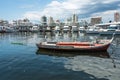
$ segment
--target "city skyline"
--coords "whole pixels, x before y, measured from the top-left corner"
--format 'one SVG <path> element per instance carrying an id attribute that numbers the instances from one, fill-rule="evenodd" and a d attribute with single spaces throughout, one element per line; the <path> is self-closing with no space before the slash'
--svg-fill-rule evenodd
<path id="1" fill-rule="evenodd" d="M 11 0 L 13 1 L 9 0 L 5 1 L 6 0 L 2 0 L 0 4 L 1 8 L 0 6 L 1 13 L 0 14 L 0 19 L 11 20 L 15 20 L 20 19 L 27 18 L 31 20 L 40 20 L 40 17 L 45 15 L 46 16 L 51 16 L 56 19 L 64 19 L 64 20 L 74 14 L 74 13 L 78 15 L 79 19 L 86 19 L 91 17 L 100 16 L 101 16 L 104 22 L 108 22 L 110 20 L 114 20 L 114 13 L 117 12 L 115 11 L 120 12 L 120 8 L 119 10 L 120 5 L 120 1 L 118 0 L 96 0 L 83 0 L 85 1 L 77 0 L 45 0 Z"/>

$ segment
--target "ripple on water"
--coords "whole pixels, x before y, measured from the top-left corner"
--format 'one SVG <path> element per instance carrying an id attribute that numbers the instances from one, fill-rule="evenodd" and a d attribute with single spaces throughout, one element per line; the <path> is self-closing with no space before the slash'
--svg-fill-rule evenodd
<path id="1" fill-rule="evenodd" d="M 74 71 L 83 71 L 89 74 L 91 74 L 99 78 L 107 78 L 111 80 L 119 80 L 120 78 L 120 74 L 119 76 L 120 72 L 120 64 L 115 63 L 117 64 L 115 65 L 118 67 L 114 68 L 113 65 L 112 61 L 111 59 L 103 58 L 94 57 L 84 56 L 79 56 L 75 57 L 69 60 L 65 63 L 65 68 L 70 69 Z M 116 62 L 119 62 L 120 62 L 120 61 L 117 60 Z"/>
<path id="2" fill-rule="evenodd" d="M 69 34 L 64 34 L 57 36 L 57 34 L 53 35 L 53 36 L 49 34 L 43 35 L 43 34 L 23 33 L 17 33 L 13 34 L 4 34 L 0 35 L 0 80 L 49 80 L 47 79 L 52 80 L 94 80 L 98 79 L 99 80 L 119 80 L 120 78 L 119 73 L 120 75 L 120 53 L 119 55 L 120 50 L 119 48 L 117 52 L 114 56 L 113 54 L 112 57 L 115 57 L 116 68 L 113 67 L 112 59 L 95 57 L 85 56 L 65 57 L 59 56 L 60 57 L 53 55 L 54 56 L 46 55 L 36 55 L 37 48 L 35 44 L 39 42 L 48 41 L 63 41 L 84 40 L 91 40 L 91 38 L 93 39 L 97 36 L 90 36 L 79 34 L 73 34 L 75 33 Z M 24 45 L 11 44 L 11 42 L 18 42 L 26 44 Z"/>

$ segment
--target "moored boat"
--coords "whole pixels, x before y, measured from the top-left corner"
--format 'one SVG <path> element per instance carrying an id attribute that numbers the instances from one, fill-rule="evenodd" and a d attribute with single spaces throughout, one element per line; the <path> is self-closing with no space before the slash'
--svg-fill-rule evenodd
<path id="1" fill-rule="evenodd" d="M 100 35 L 106 35 L 115 33 L 116 34 L 120 34 L 120 25 L 111 25 L 106 28 L 108 29 L 101 29 L 99 32 Z"/>
<path id="2" fill-rule="evenodd" d="M 36 44 L 38 48 L 44 50 L 42 49 L 47 50 L 53 51 L 68 52 L 77 52 L 77 54 L 83 54 L 83 55 L 87 53 L 88 54 L 97 54 L 110 56 L 109 55 L 107 51 L 108 48 L 112 42 L 114 38 L 114 33 L 112 39 L 108 40 L 97 40 L 94 42 L 41 42 L 37 44 Z"/>
<path id="3" fill-rule="evenodd" d="M 93 51 L 91 52 L 102 51 L 106 51 L 110 44 L 110 42 L 109 42 L 105 44 L 101 43 L 97 43 L 83 42 L 44 42 L 37 44 L 38 49 L 39 48 L 48 49 L 59 50 L 64 51 L 62 50 L 67 51 L 82 51 L 86 52 Z"/>
<path id="4" fill-rule="evenodd" d="M 89 54 L 98 53 L 102 54 L 100 53 L 104 54 L 104 52 L 107 53 L 107 50 L 111 43 L 113 39 L 113 38 L 110 40 L 101 40 L 94 42 L 43 42 L 36 44 L 39 49 L 49 50 L 56 51 L 71 52 L 75 52 L 84 53 L 82 54 L 87 53 L 91 53 Z"/>

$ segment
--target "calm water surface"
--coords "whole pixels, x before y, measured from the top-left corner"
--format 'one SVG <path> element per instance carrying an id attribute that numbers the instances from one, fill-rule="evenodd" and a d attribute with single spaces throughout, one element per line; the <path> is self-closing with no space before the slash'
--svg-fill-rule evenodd
<path id="1" fill-rule="evenodd" d="M 52 80 L 120 80 L 120 48 L 118 44 L 114 51 L 115 54 L 112 55 L 113 59 L 114 57 L 116 68 L 113 67 L 113 64 L 111 59 L 109 58 L 103 58 L 91 56 L 82 56 L 78 55 L 74 56 L 70 55 L 54 55 L 44 54 L 44 52 L 41 52 L 37 53 L 37 48 L 35 44 L 44 41 L 92 41 L 98 38 L 98 37 L 104 39 L 109 39 L 112 37 L 110 36 L 88 35 L 87 35 L 79 33 L 73 33 L 75 34 L 67 33 L 62 34 L 56 33 L 11 33 L 9 34 L 0 34 L 0 80 L 49 80 L 47 79 Z M 120 41 L 119 40 L 120 36 L 116 36 L 116 40 Z M 111 48 L 110 47 L 108 51 L 110 51 L 113 49 Z M 112 43 L 116 43 L 115 41 Z M 112 46 L 116 46 L 115 44 Z"/>

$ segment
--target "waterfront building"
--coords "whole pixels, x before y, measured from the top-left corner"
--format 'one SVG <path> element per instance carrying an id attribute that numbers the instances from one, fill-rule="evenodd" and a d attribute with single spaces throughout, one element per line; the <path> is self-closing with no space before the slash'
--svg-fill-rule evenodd
<path id="1" fill-rule="evenodd" d="M 54 17 L 49 17 L 48 22 L 48 26 L 50 29 L 51 31 L 56 25 L 53 18 Z"/>
<path id="2" fill-rule="evenodd" d="M 64 22 L 64 25 L 62 27 L 62 31 L 65 32 L 70 31 L 70 29 L 72 25 L 72 18 L 71 17 L 67 18 Z"/>
<path id="3" fill-rule="evenodd" d="M 62 26 L 60 24 L 60 20 L 56 20 L 55 23 L 56 26 Z"/>
<path id="4" fill-rule="evenodd" d="M 46 16 L 42 16 L 41 19 L 41 29 L 42 31 L 46 30 L 48 25 L 47 24 L 47 17 Z"/>
<path id="5" fill-rule="evenodd" d="M 82 27 L 86 27 L 90 24 L 85 20 L 81 20 L 79 23 L 79 26 Z"/>
<path id="6" fill-rule="evenodd" d="M 92 26 L 96 24 L 100 24 L 102 21 L 102 17 L 92 17 L 91 20 L 91 24 Z"/>
<path id="7" fill-rule="evenodd" d="M 73 31 L 74 32 L 74 31 L 78 31 L 79 23 L 78 23 L 78 16 L 76 14 L 73 14 L 72 17 L 70 17 L 66 19 L 65 24 L 64 26 L 63 29 L 65 29 L 65 31 Z M 69 28 L 67 28 L 68 26 Z M 67 29 L 66 28 L 67 28 Z M 69 30 L 68 30 L 69 29 Z"/>
<path id="8" fill-rule="evenodd" d="M 42 16 L 41 18 L 41 22 L 42 26 L 47 26 L 47 17 L 46 16 Z"/>
<path id="9" fill-rule="evenodd" d="M 70 26 L 78 26 L 78 16 L 75 14 L 73 14 L 72 17 L 67 18 L 65 22 L 65 25 Z"/>
<path id="10" fill-rule="evenodd" d="M 67 26 L 72 26 L 72 18 L 70 17 L 66 19 L 65 24 Z"/>
<path id="11" fill-rule="evenodd" d="M 16 29 L 21 32 L 25 32 L 30 30 L 30 28 L 34 25 L 29 21 L 31 20 L 28 20 L 27 18 L 25 19 L 21 20 L 23 19 L 15 20 L 13 21 L 13 25 L 15 28 Z"/>
<path id="12" fill-rule="evenodd" d="M 75 14 L 73 14 L 72 19 L 72 26 L 78 26 L 78 16 Z"/>
<path id="13" fill-rule="evenodd" d="M 6 20 L 2 20 L 1 18 L 0 22 L 0 26 L 9 26 L 9 22 Z"/>
<path id="14" fill-rule="evenodd" d="M 0 33 L 9 32 L 13 32 L 13 28 L 9 23 L 7 20 L 0 20 Z"/>
<path id="15" fill-rule="evenodd" d="M 119 12 L 115 12 L 114 15 L 114 20 L 115 22 L 119 22 L 120 20 L 120 13 Z"/>
<path id="16" fill-rule="evenodd" d="M 56 20 L 55 22 L 55 26 L 54 31 L 56 31 L 56 32 L 61 30 L 62 29 L 61 25 L 60 20 Z"/>
<path id="17" fill-rule="evenodd" d="M 10 22 L 6 20 L 0 20 L 0 33 L 3 32 L 7 33 L 12 32 L 14 32 L 14 28 L 12 24 L 8 23 Z"/>
<path id="18" fill-rule="evenodd" d="M 78 16 L 76 14 L 73 14 L 72 19 L 71 31 L 74 32 L 80 31 L 79 30 Z"/>
<path id="19" fill-rule="evenodd" d="M 55 26 L 55 23 L 53 17 L 49 17 L 48 22 L 48 26 Z"/>
<path id="20" fill-rule="evenodd" d="M 78 16 L 75 14 L 73 14 L 72 19 L 73 24 L 74 23 L 78 22 Z"/>

